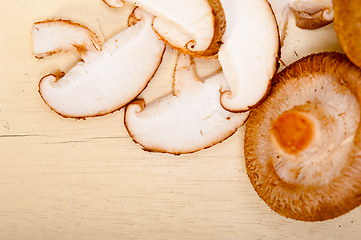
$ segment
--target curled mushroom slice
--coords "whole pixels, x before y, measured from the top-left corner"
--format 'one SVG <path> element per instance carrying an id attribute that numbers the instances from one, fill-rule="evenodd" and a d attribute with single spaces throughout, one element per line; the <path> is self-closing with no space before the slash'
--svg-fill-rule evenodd
<path id="1" fill-rule="evenodd" d="M 191 55 L 207 57 L 211 57 L 217 53 L 221 43 L 221 39 L 225 29 L 225 18 L 221 4 L 218 0 L 138 0 L 126 0 L 129 2 L 144 9 L 155 16 L 153 23 L 153 28 L 163 40 L 176 49 Z"/>
<path id="2" fill-rule="evenodd" d="M 303 29 L 316 29 L 325 26 L 333 21 L 333 9 L 332 0 L 268 0 L 271 5 L 276 17 L 278 23 L 281 40 L 283 41 L 285 34 L 288 22 L 289 14 L 292 13 L 294 14 L 296 22 L 296 26 Z"/>
<path id="3" fill-rule="evenodd" d="M 361 10 L 360 12 L 361 0 L 334 0 L 334 28 L 338 39 L 343 50 L 350 60 L 356 65 L 361 68 L 361 27 L 360 29 L 361 21 Z"/>
<path id="4" fill-rule="evenodd" d="M 195 152 L 212 146 L 224 140 L 233 134 L 244 122 L 248 116 L 248 112 L 244 113 L 232 113 L 223 109 L 219 102 L 221 84 L 225 84 L 225 80 L 222 73 L 220 72 L 207 78 L 204 82 L 199 80 L 195 72 L 193 61 L 187 55 L 180 55 L 178 59 L 174 77 L 173 93 L 152 102 L 146 106 L 144 100 L 138 100 L 128 105 L 125 110 L 125 124 L 130 136 L 138 143 L 143 146 L 145 150 L 157 152 L 163 152 L 175 154 L 181 154 Z"/>
<path id="5" fill-rule="evenodd" d="M 101 0 L 110 7 L 115 8 L 119 8 L 123 6 L 124 6 L 124 1 L 122 0 Z"/>
<path id="6" fill-rule="evenodd" d="M 361 144 L 360 109 L 361 90 L 359 82 L 361 77 L 361 71 L 347 59 L 345 55 L 338 53 L 320 53 L 307 56 L 287 67 L 275 77 L 274 84 L 267 99 L 252 111 L 247 121 L 244 146 L 247 172 L 253 186 L 260 197 L 276 212 L 286 217 L 306 221 L 321 221 L 337 217 L 359 206 L 361 202 L 361 156 L 360 152 Z"/>
<path id="7" fill-rule="evenodd" d="M 246 111 L 261 101 L 267 93 L 270 82 L 278 67 L 279 46 L 279 42 L 277 26 L 272 10 L 266 0 L 248 0 L 244 1 L 226 0 L 222 0 L 222 5 L 227 18 L 227 27 L 224 35 L 222 39 L 223 43 L 219 50 L 218 57 L 229 86 L 231 91 L 225 91 L 221 97 L 221 104 L 226 110 L 237 112 L 242 111 Z"/>
<path id="8" fill-rule="evenodd" d="M 114 111 L 121 108 L 135 98 L 145 88 L 157 69 L 161 61 L 165 47 L 165 45 L 154 32 L 150 26 L 154 16 L 136 7 L 133 13 L 139 22 L 116 35 L 104 44 L 101 50 L 93 51 L 89 54 L 85 51 L 82 62 L 80 62 L 66 74 L 51 74 L 42 78 L 39 84 L 39 91 L 44 101 L 56 112 L 63 116 L 79 118 L 103 115 Z M 40 24 L 36 23 L 33 29 L 33 38 L 35 45 L 45 45 L 49 42 L 55 42 L 46 50 L 51 52 L 64 42 L 70 45 L 78 41 L 78 35 L 72 29 L 74 24 L 67 22 L 68 27 L 62 26 L 65 22 L 57 21 L 48 21 Z M 88 48 L 80 43 L 76 48 L 82 51 Z M 57 39 L 59 35 L 64 37 Z M 58 31 L 63 31 L 60 35 Z"/>

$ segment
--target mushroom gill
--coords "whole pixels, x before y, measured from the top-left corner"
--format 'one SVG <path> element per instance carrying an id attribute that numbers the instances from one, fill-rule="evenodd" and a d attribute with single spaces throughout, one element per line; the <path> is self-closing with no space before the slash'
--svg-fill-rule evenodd
<path id="1" fill-rule="evenodd" d="M 34 55 L 39 56 L 47 55 L 73 46 L 81 52 L 82 61 L 65 74 L 50 74 L 42 78 L 39 84 L 39 92 L 44 101 L 56 112 L 65 117 L 81 118 L 104 115 L 119 109 L 137 97 L 147 85 L 158 68 L 166 46 L 153 31 L 151 25 L 154 16 L 136 7 L 130 17 L 140 19 L 136 24 L 127 28 L 103 44 L 100 51 L 94 41 L 88 40 L 87 36 L 96 36 L 86 29 L 88 34 L 82 34 L 84 27 L 68 22 L 52 20 L 34 24 L 33 31 Z"/>
<path id="2" fill-rule="evenodd" d="M 233 113 L 225 110 L 220 104 L 219 100 L 221 86 L 226 83 L 222 71 L 208 77 L 203 81 L 198 78 L 195 71 L 195 65 L 192 59 L 188 55 L 180 54 L 177 63 L 174 76 L 173 92 L 163 97 L 152 102 L 146 106 L 144 100 L 138 100 L 131 103 L 126 107 L 124 121 L 129 134 L 135 141 L 144 147 L 144 150 L 156 152 L 162 152 L 174 154 L 182 154 L 195 152 L 212 146 L 224 140 L 233 134 L 239 127 L 243 125 L 248 116 L 249 112 L 241 113 Z"/>
<path id="3" fill-rule="evenodd" d="M 321 221 L 337 217 L 353 209 L 361 204 L 361 132 L 360 124 L 361 78 L 361 70 L 354 65 L 342 53 L 320 53 L 307 56 L 292 64 L 287 67 L 275 77 L 272 89 L 267 99 L 252 111 L 247 122 L 244 145 L 247 173 L 252 184 L 258 194 L 268 205 L 271 209 L 288 218 L 305 221 Z"/>

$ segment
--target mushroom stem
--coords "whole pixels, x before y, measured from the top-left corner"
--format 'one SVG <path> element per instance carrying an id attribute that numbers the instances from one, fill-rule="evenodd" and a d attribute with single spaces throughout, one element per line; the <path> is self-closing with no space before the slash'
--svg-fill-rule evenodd
<path id="1" fill-rule="evenodd" d="M 298 158 L 304 155 L 308 156 L 317 152 L 322 145 L 327 142 L 329 135 L 328 127 L 334 127 L 332 123 L 333 121 L 331 117 L 326 115 L 324 111 L 320 111 L 320 107 L 314 104 L 308 104 L 300 106 L 296 106 L 292 109 L 281 114 L 271 123 L 271 141 L 275 148 L 282 156 L 290 158 Z"/>
<path id="2" fill-rule="evenodd" d="M 331 174 L 336 174 L 337 171 L 330 171 L 321 175 L 319 170 L 311 170 L 310 168 L 316 169 L 322 166 L 330 164 L 334 166 L 340 164 L 336 161 L 329 160 L 330 156 L 335 152 L 335 145 L 331 137 L 342 133 L 340 126 L 333 116 L 335 113 L 315 103 L 307 103 L 303 105 L 298 105 L 289 110 L 282 113 L 271 123 L 270 132 L 271 143 L 279 156 L 274 162 L 275 171 L 277 175 L 287 183 L 297 183 L 301 185 L 305 185 L 314 184 L 315 179 L 321 177 L 317 184 L 323 184 L 327 181 L 325 176 Z"/>

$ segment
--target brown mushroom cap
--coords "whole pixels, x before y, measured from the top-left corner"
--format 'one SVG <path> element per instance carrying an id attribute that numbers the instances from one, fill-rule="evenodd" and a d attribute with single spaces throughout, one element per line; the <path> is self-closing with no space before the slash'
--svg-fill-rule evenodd
<path id="1" fill-rule="evenodd" d="M 339 41 L 342 48 L 345 53 L 352 62 L 359 67 L 361 67 L 361 30 L 360 26 L 361 22 L 361 13 L 360 9 L 361 5 L 361 0 L 334 0 L 334 28 Z"/>
<path id="2" fill-rule="evenodd" d="M 276 212 L 286 217 L 298 220 L 309 221 L 320 221 L 334 218 L 348 212 L 361 204 L 361 130 L 360 126 L 361 76 L 361 70 L 354 65 L 342 53 L 320 53 L 307 56 L 287 67 L 275 77 L 270 94 L 266 100 L 252 111 L 247 122 L 244 147 L 247 172 L 250 180 L 258 195 Z"/>

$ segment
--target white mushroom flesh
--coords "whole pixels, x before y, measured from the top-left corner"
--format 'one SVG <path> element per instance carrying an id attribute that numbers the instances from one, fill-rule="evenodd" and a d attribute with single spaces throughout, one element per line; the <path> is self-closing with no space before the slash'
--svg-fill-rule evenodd
<path id="1" fill-rule="evenodd" d="M 214 29 L 215 19 L 210 5 L 207 0 L 181 0 L 183 1 L 175 0 L 126 0 L 129 2 L 140 7 L 156 16 L 154 19 L 153 26 L 154 30 L 171 45 L 179 49 L 185 48 L 190 51 L 199 52 L 207 50 L 211 43 L 214 36 Z"/>
<path id="2" fill-rule="evenodd" d="M 146 150 L 160 152 L 165 152 L 175 154 L 180 154 L 194 152 L 214 145 L 222 141 L 234 133 L 239 127 L 243 125 L 249 113 L 234 113 L 224 110 L 219 102 L 220 92 L 220 88 L 226 83 L 223 74 L 220 72 L 207 78 L 204 82 L 198 79 L 194 69 L 194 65 L 188 56 L 181 55 L 178 60 L 174 78 L 174 92 L 145 106 L 143 101 L 131 103 L 127 107 L 125 113 L 125 124 L 130 135 L 135 141 L 143 146 Z"/>
<path id="3" fill-rule="evenodd" d="M 100 42 L 95 34 L 83 25 L 77 24 L 70 21 L 62 20 L 58 20 L 56 21 L 44 21 L 35 23 L 32 31 L 33 45 L 33 53 L 37 58 L 41 58 L 57 53 L 61 52 L 65 52 L 74 50 L 78 51 L 81 57 L 84 61 L 88 61 L 88 57 L 98 53 L 100 49 Z"/>
<path id="4" fill-rule="evenodd" d="M 220 48 L 218 58 L 223 69 L 224 74 L 230 87 L 230 91 L 224 92 L 221 97 L 222 106 L 226 109 L 232 111 L 246 111 L 261 101 L 265 96 L 268 90 L 270 82 L 277 69 L 277 65 L 279 48 L 279 41 L 276 21 L 272 11 L 266 0 L 248 0 L 244 1 L 226 0 L 222 0 L 221 2 L 226 15 L 227 27 L 222 39 L 223 43 Z"/>
<path id="5" fill-rule="evenodd" d="M 140 94 L 154 74 L 160 64 L 165 47 L 165 45 L 150 27 L 154 16 L 140 9 L 136 9 L 134 13 L 140 21 L 135 25 L 128 28 L 115 36 L 105 43 L 100 51 L 88 61 L 80 62 L 63 77 L 59 79 L 54 75 L 50 74 L 42 79 L 39 85 L 41 95 L 45 102 L 54 110 L 61 115 L 68 117 L 83 117 L 103 115 L 116 110 L 122 107 Z M 58 28 L 56 22 L 54 22 L 49 34 L 48 38 L 37 38 L 33 41 L 40 45 L 52 39 L 51 33 L 55 33 L 61 30 L 67 31 L 67 29 Z M 67 36 L 74 38 L 76 34 Z M 38 31 L 35 26 L 34 31 Z"/>

